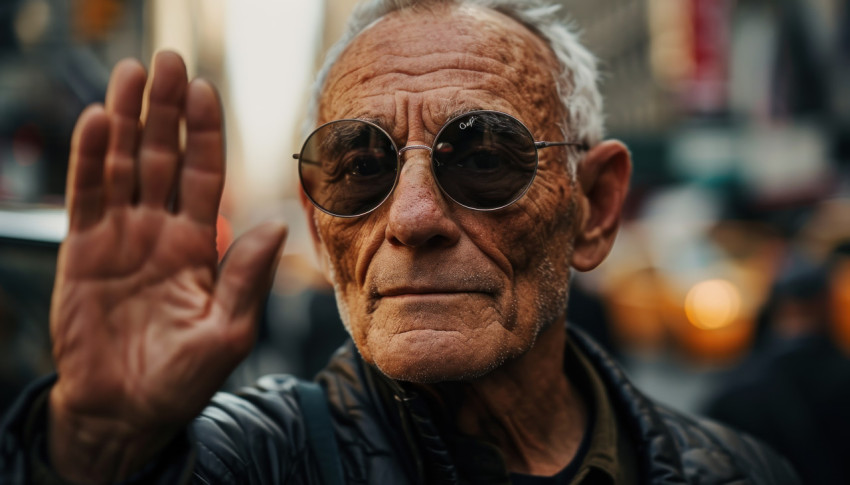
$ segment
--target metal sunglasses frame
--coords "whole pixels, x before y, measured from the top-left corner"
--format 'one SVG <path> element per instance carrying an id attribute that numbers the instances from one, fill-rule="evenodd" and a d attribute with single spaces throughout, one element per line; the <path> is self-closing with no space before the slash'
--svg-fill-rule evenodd
<path id="1" fill-rule="evenodd" d="M 344 218 L 353 218 L 369 214 L 382 206 L 395 190 L 399 180 L 404 153 L 410 150 L 421 149 L 428 150 L 429 154 L 431 171 L 434 180 L 442 193 L 453 202 L 467 209 L 484 212 L 500 210 L 511 205 L 521 199 L 530 188 L 536 176 L 539 160 L 538 150 L 555 146 L 573 146 L 586 151 L 589 147 L 586 143 L 562 141 L 534 141 L 534 136 L 523 122 L 510 114 L 495 110 L 473 110 L 454 117 L 443 124 L 435 137 L 432 146 L 422 145 L 408 145 L 399 149 L 393 139 L 385 129 L 370 121 L 353 118 L 334 120 L 323 124 L 314 129 L 306 138 L 299 153 L 293 154 L 293 158 L 299 161 L 299 180 L 303 189 L 304 183 L 301 168 L 301 163 L 317 163 L 304 160 L 302 156 L 308 142 L 316 132 L 329 125 L 342 122 L 354 121 L 366 124 L 376 129 L 386 137 L 397 154 L 397 164 L 395 178 L 392 185 L 383 199 L 370 209 L 361 213 L 349 215 L 333 213 L 319 205 L 305 189 L 305 194 L 313 205 L 319 210 L 332 216 Z M 535 168 L 534 173 L 522 191 L 505 204 L 492 208 L 480 208 L 469 206 L 458 201 L 445 190 L 434 172 L 435 160 L 433 154 L 439 140 L 445 129 L 461 118 L 470 117 L 484 114 L 495 114 L 507 117 L 516 122 L 523 128 L 533 143 L 535 150 Z"/>

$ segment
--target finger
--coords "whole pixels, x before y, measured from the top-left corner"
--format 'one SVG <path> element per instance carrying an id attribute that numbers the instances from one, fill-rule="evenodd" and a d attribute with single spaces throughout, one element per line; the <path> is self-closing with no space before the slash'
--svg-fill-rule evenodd
<path id="1" fill-rule="evenodd" d="M 261 304 L 265 299 L 271 284 L 272 277 L 276 269 L 288 230 L 285 224 L 278 222 L 270 222 L 253 229 L 238 239 L 227 254 L 215 290 L 214 297 L 231 324 L 251 328 L 258 317 Z"/>
<path id="2" fill-rule="evenodd" d="M 103 214 L 104 206 L 103 174 L 105 157 L 109 138 L 109 117 L 101 105 L 92 105 L 82 112 L 78 120 L 72 138 L 69 161 L 69 168 L 66 193 L 70 231 L 81 231 L 98 222 Z"/>
<path id="3" fill-rule="evenodd" d="M 186 146 L 180 178 L 180 187 L 178 203 L 180 210 L 191 218 L 204 224 L 215 224 L 224 182 L 224 154 L 221 107 L 219 99 L 213 86 L 204 80 L 196 79 L 188 87 L 186 98 L 186 125 L 187 129 Z"/>
<path id="4" fill-rule="evenodd" d="M 139 119 L 145 83 L 147 75 L 144 67 L 136 59 L 126 59 L 119 62 L 113 70 L 106 96 L 106 110 L 110 118 L 110 138 L 106 161 L 107 201 L 113 207 L 131 203 L 136 189 L 135 160 L 139 134 Z"/>
<path id="5" fill-rule="evenodd" d="M 187 76 L 184 62 L 178 54 L 168 51 L 162 51 L 155 56 L 148 97 L 148 104 L 139 149 L 139 199 L 142 204 L 152 206 L 165 206 L 173 189 L 180 157 L 179 128 L 184 106 L 184 100 L 187 87 Z"/>

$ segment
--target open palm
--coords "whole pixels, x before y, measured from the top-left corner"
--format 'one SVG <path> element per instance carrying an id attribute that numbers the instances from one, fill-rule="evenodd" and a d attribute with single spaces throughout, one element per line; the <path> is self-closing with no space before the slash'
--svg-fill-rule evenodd
<path id="1" fill-rule="evenodd" d="M 145 69 L 136 61 L 121 61 L 112 74 L 105 107 L 91 106 L 80 117 L 73 138 L 68 181 L 69 233 L 60 250 L 51 314 L 51 332 L 59 378 L 50 395 L 52 454 L 74 455 L 60 448 L 71 443 L 62 438 L 66 430 L 76 433 L 89 422 L 132 438 L 133 434 L 153 433 L 165 438 L 195 416 L 253 344 L 254 322 L 268 287 L 286 232 L 284 225 L 271 223 L 256 228 L 236 242 L 219 274 L 215 226 L 224 179 L 222 116 L 218 98 L 212 85 L 198 79 L 188 84 L 184 64 L 178 55 L 164 51 L 156 56 L 147 91 Z M 185 122 L 185 140 L 181 144 L 180 125 Z"/>

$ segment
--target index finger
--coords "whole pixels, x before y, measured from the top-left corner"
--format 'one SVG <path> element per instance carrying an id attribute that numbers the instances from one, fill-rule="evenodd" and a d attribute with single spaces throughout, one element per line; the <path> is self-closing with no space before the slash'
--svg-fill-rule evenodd
<path id="1" fill-rule="evenodd" d="M 144 66 L 135 59 L 124 59 L 117 64 L 112 73 L 106 96 L 106 110 L 109 115 L 111 134 L 105 163 L 107 200 L 110 206 L 116 207 L 129 204 L 133 199 L 136 188 L 136 152 L 138 140 L 139 117 L 142 104 L 142 97 L 147 76 Z"/>
<path id="2" fill-rule="evenodd" d="M 214 88 L 209 82 L 197 78 L 188 85 L 186 96 L 186 141 L 182 172 L 180 176 L 179 210 L 198 222 L 205 224 L 215 224 L 217 217 L 224 181 L 225 162 L 221 107 L 220 101 Z"/>

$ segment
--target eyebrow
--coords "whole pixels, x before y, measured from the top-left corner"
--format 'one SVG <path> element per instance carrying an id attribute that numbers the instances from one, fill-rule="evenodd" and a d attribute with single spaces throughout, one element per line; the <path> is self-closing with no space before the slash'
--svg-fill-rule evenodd
<path id="1" fill-rule="evenodd" d="M 468 113 L 476 111 L 482 111 L 488 109 L 478 106 L 467 106 L 465 107 L 456 108 L 450 111 L 442 110 L 436 111 L 436 114 L 442 118 L 440 121 L 444 124 L 450 120 Z M 354 116 L 353 119 L 355 119 L 370 122 L 379 126 L 389 132 L 392 125 L 392 123 L 388 118 L 379 116 Z"/>
<path id="2" fill-rule="evenodd" d="M 466 114 L 477 111 L 487 111 L 492 109 L 485 108 L 478 105 L 457 107 L 449 111 L 448 108 L 435 110 L 437 116 L 443 117 L 439 120 L 441 126 L 445 125 L 448 121 Z M 393 130 L 392 128 L 393 124 L 389 118 L 381 116 L 362 116 L 356 115 L 347 119 L 355 119 L 372 123 L 380 127 L 385 131 L 392 136 Z M 449 103 L 443 106 L 449 105 Z"/>
<path id="3" fill-rule="evenodd" d="M 355 116 L 348 119 L 354 119 L 369 122 L 379 126 L 385 130 L 387 130 L 387 128 L 390 124 L 385 117 L 365 116 Z"/>
<path id="4" fill-rule="evenodd" d="M 445 114 L 442 123 L 444 124 L 450 120 L 474 111 L 480 111 L 487 110 L 487 108 L 476 106 L 467 106 L 463 107 L 457 108 Z"/>

